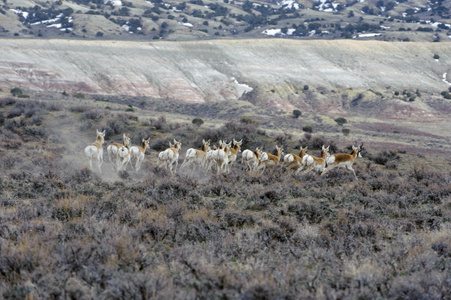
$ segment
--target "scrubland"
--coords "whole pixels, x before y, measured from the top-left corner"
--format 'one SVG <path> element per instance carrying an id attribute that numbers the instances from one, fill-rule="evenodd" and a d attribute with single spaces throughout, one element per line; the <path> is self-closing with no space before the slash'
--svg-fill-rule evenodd
<path id="1" fill-rule="evenodd" d="M 349 152 L 348 145 L 341 145 L 317 132 L 302 135 L 300 140 L 288 134 L 268 132 L 256 123 L 230 122 L 214 127 L 174 121 L 155 112 L 147 118 L 139 118 L 132 112 L 122 112 L 87 105 L 37 101 L 6 97 L 0 100 L 0 298 L 9 299 L 355 299 L 451 299 L 451 176 L 449 167 L 433 168 L 429 163 L 435 157 L 390 151 L 375 151 L 367 147 L 363 159 L 356 159 L 355 168 L 358 180 L 349 171 L 335 170 L 322 177 L 315 173 L 291 174 L 281 167 L 261 175 L 244 173 L 239 158 L 229 173 L 218 175 L 214 172 L 196 168 L 178 169 L 175 176 L 156 166 L 157 153 L 167 147 L 169 141 L 175 138 L 182 142 L 181 162 L 188 147 L 200 148 L 201 139 L 210 139 L 214 145 L 220 139 L 243 139 L 243 149 L 259 146 L 271 151 L 277 145 L 284 145 L 285 153 L 297 152 L 300 145 L 309 147 L 309 153 L 317 155 L 322 144 L 330 145 L 333 152 Z M 108 161 L 106 147 L 111 141 L 119 141 L 123 132 L 131 133 L 133 145 L 145 137 L 151 136 L 150 148 L 140 171 L 136 173 L 131 169 L 116 175 Z M 90 170 L 83 152 L 84 147 L 95 140 L 95 129 L 107 131 L 101 174 Z"/>

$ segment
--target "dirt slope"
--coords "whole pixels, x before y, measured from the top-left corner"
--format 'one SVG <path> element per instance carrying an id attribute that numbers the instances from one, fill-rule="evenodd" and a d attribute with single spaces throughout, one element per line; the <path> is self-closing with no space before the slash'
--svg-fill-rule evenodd
<path id="1" fill-rule="evenodd" d="M 443 80 L 444 73 L 446 81 L 451 81 L 451 49 L 447 43 L 397 43 L 345 40 L 331 41 L 261 40 L 227 40 L 187 42 L 143 42 L 3 39 L 0 44 L 0 88 L 20 87 L 25 90 L 88 93 L 153 97 L 193 103 L 239 99 L 245 91 L 253 90 L 253 100 L 263 105 L 291 109 L 297 107 L 311 109 L 331 109 L 341 113 L 345 110 L 339 97 L 333 101 L 321 90 L 313 96 L 302 94 L 302 87 L 309 85 L 323 89 L 327 92 L 331 90 L 402 90 L 406 89 L 434 93 L 446 90 L 450 85 Z M 434 54 L 438 54 L 440 59 L 433 59 Z"/>

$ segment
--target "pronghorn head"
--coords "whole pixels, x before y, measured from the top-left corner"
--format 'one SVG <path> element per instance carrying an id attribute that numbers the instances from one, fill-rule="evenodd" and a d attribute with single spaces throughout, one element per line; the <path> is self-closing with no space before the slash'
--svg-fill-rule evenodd
<path id="1" fill-rule="evenodd" d="M 150 137 L 149 137 L 146 139 L 142 138 L 142 147 L 144 150 L 148 148 L 150 143 Z"/>
<path id="2" fill-rule="evenodd" d="M 206 141 L 203 138 L 202 143 L 202 151 L 207 152 L 210 150 L 210 140 Z"/>
<path id="3" fill-rule="evenodd" d="M 101 141 L 101 144 L 105 143 L 104 142 L 104 138 L 106 133 L 105 129 L 103 132 L 101 132 L 96 129 L 96 132 L 97 136 L 96 140 Z"/>
<path id="4" fill-rule="evenodd" d="M 237 152 L 241 152 L 241 150 L 242 140 L 239 141 L 239 142 L 234 139 L 233 140 L 233 147 L 239 151 Z"/>
<path id="5" fill-rule="evenodd" d="M 260 159 L 262 152 L 258 147 L 257 147 L 255 151 L 254 152 L 255 155 L 258 161 Z"/>
<path id="6" fill-rule="evenodd" d="M 182 144 L 181 142 L 177 142 L 174 138 L 174 145 L 170 146 L 178 150 L 180 150 L 182 145 Z"/>
<path id="7" fill-rule="evenodd" d="M 353 153 L 356 153 L 357 156 L 361 158 L 362 157 L 361 152 L 361 151 L 363 148 L 363 142 L 361 145 L 356 147 L 354 146 L 352 146 Z"/>
<path id="8" fill-rule="evenodd" d="M 210 140 L 206 141 L 203 138 L 202 142 L 203 144 L 201 149 L 203 150 L 201 151 L 208 152 L 210 149 Z"/>
<path id="9" fill-rule="evenodd" d="M 330 146 L 327 147 L 327 148 L 323 145 L 322 144 L 321 157 L 325 157 L 323 158 L 330 156 L 329 149 Z"/>
<path id="10" fill-rule="evenodd" d="M 284 152 L 283 146 L 279 147 L 277 146 L 279 145 L 276 145 L 276 149 L 277 153 L 276 156 L 281 157 L 279 156 L 283 155 L 283 150 Z"/>
<path id="11" fill-rule="evenodd" d="M 304 149 L 301 145 L 300 150 L 300 152 L 299 157 L 302 158 L 307 154 L 308 147 L 306 146 Z"/>
<path id="12" fill-rule="evenodd" d="M 123 145 L 127 147 L 130 147 L 131 145 L 131 140 L 129 136 L 127 136 L 124 132 L 123 137 Z"/>

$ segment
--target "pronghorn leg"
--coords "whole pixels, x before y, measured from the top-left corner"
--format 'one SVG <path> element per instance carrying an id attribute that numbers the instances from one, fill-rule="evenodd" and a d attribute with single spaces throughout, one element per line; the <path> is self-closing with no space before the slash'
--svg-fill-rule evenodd
<path id="1" fill-rule="evenodd" d="M 180 168 L 184 168 L 188 162 L 189 160 L 186 159 L 188 158 L 185 158 L 182 163 Z"/>
<path id="2" fill-rule="evenodd" d="M 356 175 L 355 171 L 352 167 L 348 167 L 348 170 L 351 170 L 353 173 L 355 177 L 355 179 L 359 180 L 358 179 Z"/>
<path id="3" fill-rule="evenodd" d="M 137 158 L 135 165 L 135 171 L 138 172 L 141 166 L 143 160 L 142 160 L 139 158 Z"/>
<path id="4" fill-rule="evenodd" d="M 312 170 L 314 166 L 313 165 L 308 167 L 301 173 L 305 174 Z"/>
<path id="5" fill-rule="evenodd" d="M 322 177 L 324 175 L 336 167 L 334 166 L 330 166 L 332 167 L 325 168 L 321 174 Z"/>

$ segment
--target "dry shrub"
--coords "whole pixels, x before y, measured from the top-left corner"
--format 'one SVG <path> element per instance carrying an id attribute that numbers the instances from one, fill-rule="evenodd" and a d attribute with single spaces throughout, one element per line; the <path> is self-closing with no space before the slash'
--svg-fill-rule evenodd
<path id="1" fill-rule="evenodd" d="M 70 106 L 68 110 L 71 112 L 76 113 L 84 113 L 89 111 L 93 109 L 89 106 L 85 105 L 78 105 L 76 106 Z"/>
<path id="2" fill-rule="evenodd" d="M 15 99 L 12 97 L 8 97 L 4 98 L 1 98 L 0 101 L 0 107 L 2 107 L 14 104 L 16 103 L 16 99 Z"/>

